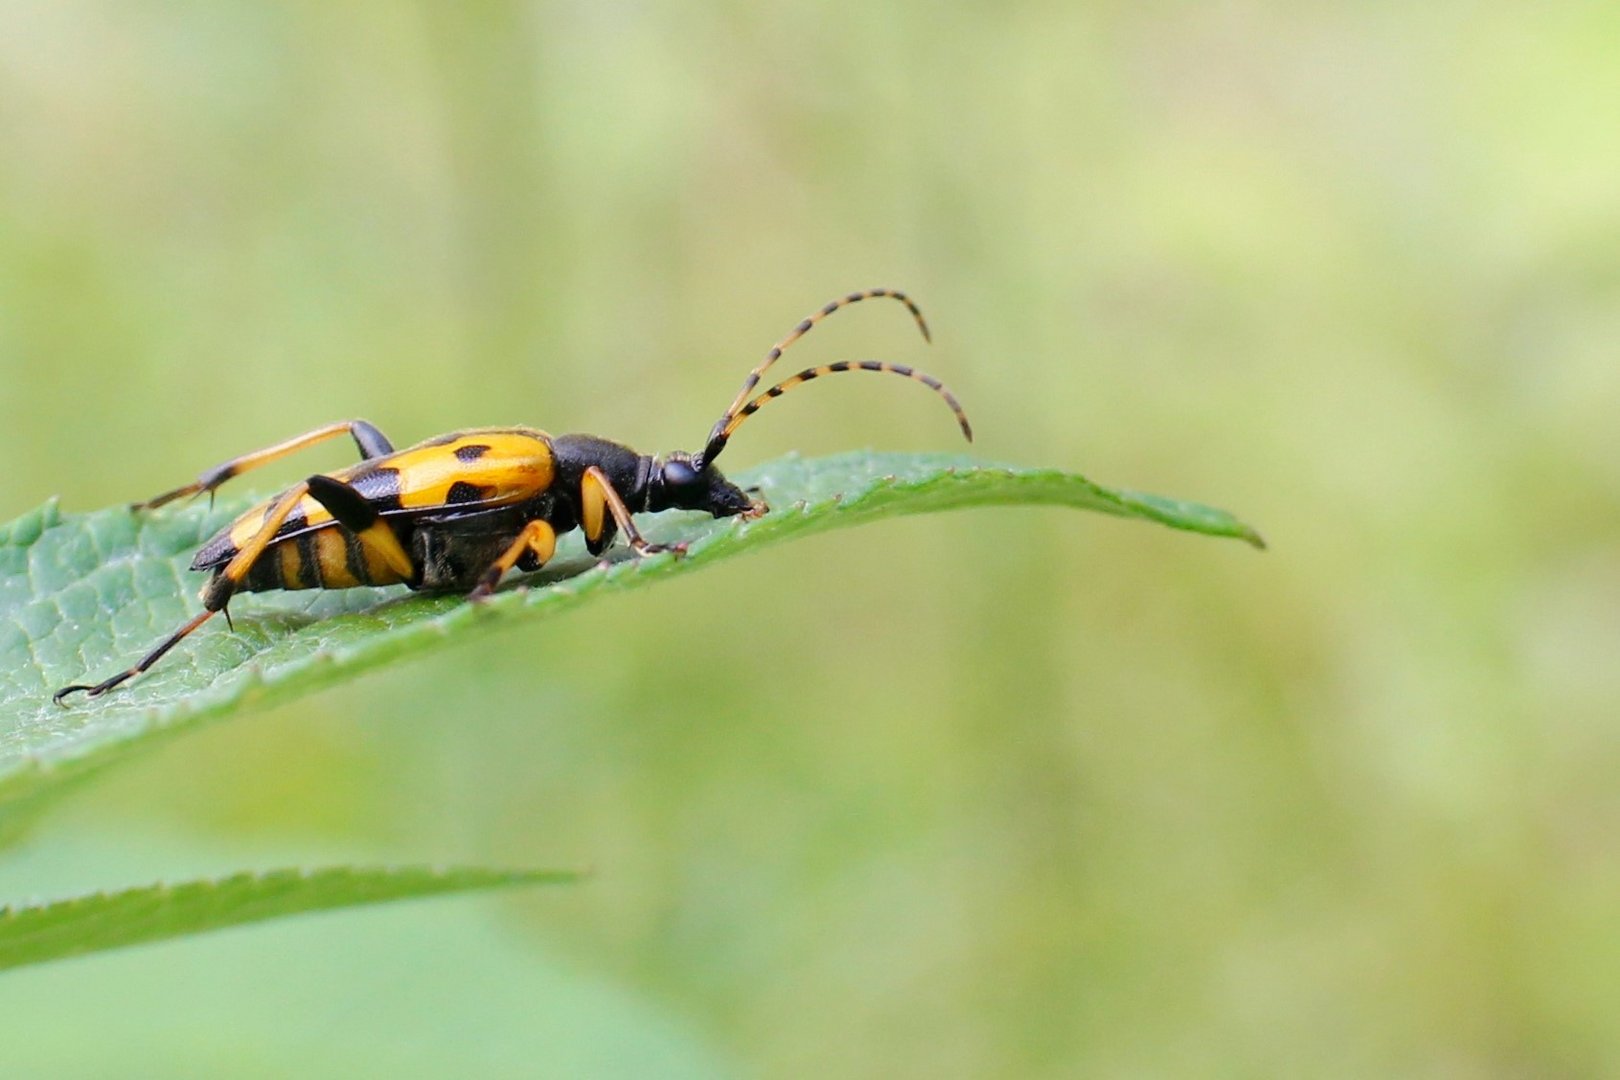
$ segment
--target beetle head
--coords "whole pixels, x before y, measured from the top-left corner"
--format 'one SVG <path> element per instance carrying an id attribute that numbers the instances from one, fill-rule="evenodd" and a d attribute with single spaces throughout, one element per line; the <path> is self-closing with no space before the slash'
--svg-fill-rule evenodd
<path id="1" fill-rule="evenodd" d="M 727 479 L 717 468 L 683 452 L 673 452 L 655 462 L 649 485 L 649 510 L 678 509 L 707 511 L 715 517 L 733 516 L 754 510 L 754 504 L 745 492 Z"/>

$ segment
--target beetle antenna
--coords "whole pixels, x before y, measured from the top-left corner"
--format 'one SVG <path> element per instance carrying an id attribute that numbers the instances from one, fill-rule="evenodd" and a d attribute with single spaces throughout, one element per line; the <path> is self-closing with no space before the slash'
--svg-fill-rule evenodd
<path id="1" fill-rule="evenodd" d="M 818 322 L 840 309 L 870 298 L 893 298 L 906 306 L 915 321 L 925 341 L 932 341 L 926 321 L 917 305 L 902 290 L 878 288 L 854 292 L 826 304 L 816 312 L 805 318 L 785 337 L 770 349 L 760 363 L 750 371 L 738 393 L 712 429 L 705 450 L 699 457 L 701 461 L 708 461 L 718 454 L 725 441 L 723 434 L 734 428 L 734 421 L 765 372 L 795 342 L 811 330 Z"/>
<path id="2" fill-rule="evenodd" d="M 822 376 L 854 371 L 869 371 L 895 374 L 923 384 L 942 397 L 955 416 L 966 439 L 971 442 L 973 438 L 971 425 L 957 398 L 936 378 L 907 366 L 874 360 L 840 361 L 803 370 L 767 390 L 735 412 L 711 438 L 703 454 L 703 461 L 707 463 L 717 456 L 735 430 L 766 403 L 805 383 Z"/>

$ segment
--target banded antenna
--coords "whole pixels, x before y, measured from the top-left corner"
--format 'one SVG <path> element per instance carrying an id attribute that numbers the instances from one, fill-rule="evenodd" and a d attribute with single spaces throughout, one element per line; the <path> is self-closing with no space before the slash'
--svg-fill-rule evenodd
<path id="1" fill-rule="evenodd" d="M 926 342 L 931 340 L 927 324 L 919 308 L 906 294 L 898 290 L 879 288 L 852 293 L 828 303 L 817 312 L 803 319 L 788 335 L 769 350 L 761 363 L 751 370 L 735 398 L 712 428 L 707 441 L 695 464 L 700 469 L 718 456 L 735 430 L 768 401 L 801 384 L 822 376 L 856 370 L 892 373 L 921 383 L 942 396 L 955 415 L 966 438 L 972 442 L 971 426 L 956 397 L 935 378 L 906 366 L 871 360 L 838 362 L 805 369 L 749 400 L 749 395 L 759 383 L 762 375 L 789 347 L 823 319 L 840 309 L 869 298 L 888 297 L 903 303 L 912 315 Z"/>

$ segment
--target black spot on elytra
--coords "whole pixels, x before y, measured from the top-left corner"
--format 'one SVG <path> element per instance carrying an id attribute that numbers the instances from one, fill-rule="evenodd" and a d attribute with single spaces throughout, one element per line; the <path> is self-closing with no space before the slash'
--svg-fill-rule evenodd
<path id="1" fill-rule="evenodd" d="M 481 486 L 463 481 L 458 481 L 450 487 L 447 496 L 448 503 L 455 504 L 481 501 L 485 496 L 485 489 Z"/>
<path id="2" fill-rule="evenodd" d="M 468 444 L 457 448 L 454 452 L 456 458 L 461 461 L 469 463 L 477 460 L 490 450 L 490 446 L 486 444 Z"/>
<path id="3" fill-rule="evenodd" d="M 401 510 L 399 471 L 392 467 L 365 468 L 350 475 L 349 484 L 379 513 L 392 513 Z"/>

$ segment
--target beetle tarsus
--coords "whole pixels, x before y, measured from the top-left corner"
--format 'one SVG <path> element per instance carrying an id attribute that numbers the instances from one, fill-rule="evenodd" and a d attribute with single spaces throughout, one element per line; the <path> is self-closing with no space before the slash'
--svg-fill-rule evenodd
<path id="1" fill-rule="evenodd" d="M 54 704 L 65 707 L 65 699 L 70 695 L 77 692 L 84 692 L 91 696 L 95 695 L 95 687 L 87 684 L 75 684 L 61 688 L 52 695 L 52 700 Z"/>
<path id="2" fill-rule="evenodd" d="M 73 693 L 82 692 L 88 697 L 99 697 L 137 674 L 140 668 L 125 671 L 100 683 L 92 685 L 84 684 L 76 684 L 65 687 L 55 692 L 52 696 L 53 703 L 66 708 L 66 698 Z"/>

